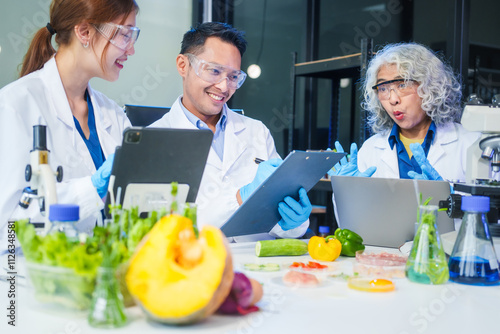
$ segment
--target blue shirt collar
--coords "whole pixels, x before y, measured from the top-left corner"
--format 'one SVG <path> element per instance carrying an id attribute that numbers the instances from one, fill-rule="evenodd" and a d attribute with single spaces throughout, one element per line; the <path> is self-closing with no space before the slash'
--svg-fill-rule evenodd
<path id="1" fill-rule="evenodd" d="M 437 128 L 434 122 L 432 121 L 422 145 L 427 156 L 428 151 L 437 131 Z M 393 149 L 396 143 L 401 144 L 399 136 L 399 128 L 395 122 L 392 128 L 388 139 L 390 148 Z"/>
<path id="2" fill-rule="evenodd" d="M 422 172 L 420 166 L 413 156 L 410 160 L 404 145 L 400 139 L 399 134 L 399 127 L 395 124 L 394 124 L 388 139 L 391 150 L 396 146 L 396 150 L 398 159 L 398 166 L 400 178 L 405 179 L 409 179 L 408 172 L 410 171 L 414 171 L 419 174 Z M 436 133 L 437 129 L 434 123 L 432 121 L 422 145 L 426 156 L 427 156 L 432 142 Z"/>
<path id="3" fill-rule="evenodd" d="M 199 129 L 209 129 L 207 124 L 201 120 L 187 109 L 183 104 L 181 98 L 180 104 L 181 108 L 188 119 L 189 121 Z M 225 107 L 223 107 L 221 112 L 221 116 L 217 124 L 216 125 L 216 132 L 219 131 L 225 131 L 227 120 L 227 112 Z"/>
<path id="4" fill-rule="evenodd" d="M 395 122 L 392 128 L 388 139 L 391 150 L 393 149 L 395 144 L 399 141 L 399 128 Z"/>
<path id="5" fill-rule="evenodd" d="M 219 120 L 216 125 L 212 143 L 212 147 L 222 162 L 224 153 L 225 132 L 227 121 L 227 115 L 226 106 L 225 104 L 221 112 L 221 116 Z M 209 130 L 208 125 L 186 109 L 181 100 L 180 102 L 181 108 L 189 121 L 199 129 Z"/>

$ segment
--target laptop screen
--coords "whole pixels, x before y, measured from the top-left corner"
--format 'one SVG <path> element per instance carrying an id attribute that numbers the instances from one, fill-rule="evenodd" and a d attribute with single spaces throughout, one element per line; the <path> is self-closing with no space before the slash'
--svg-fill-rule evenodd
<path id="1" fill-rule="evenodd" d="M 413 240 L 417 219 L 418 205 L 417 194 L 422 194 L 423 201 L 432 196 L 429 205 L 438 205 L 440 200 L 447 200 L 450 194 L 450 184 L 445 181 L 411 180 L 405 179 L 353 177 L 347 176 L 332 176 L 331 180 L 333 193 L 333 202 L 339 228 L 347 228 L 354 231 L 362 236 L 365 244 L 386 247 L 399 247 L 407 241 Z M 453 220 L 444 212 L 438 212 L 437 224 L 440 234 L 455 230 Z"/>

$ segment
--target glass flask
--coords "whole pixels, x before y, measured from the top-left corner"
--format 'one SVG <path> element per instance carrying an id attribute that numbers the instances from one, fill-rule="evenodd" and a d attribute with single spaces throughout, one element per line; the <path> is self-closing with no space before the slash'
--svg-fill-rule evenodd
<path id="1" fill-rule="evenodd" d="M 449 278 L 449 274 L 448 265 L 445 254 L 436 224 L 438 207 L 433 205 L 421 205 L 419 208 L 419 226 L 413 242 L 412 248 L 406 264 L 405 272 L 408 279 L 413 282 L 425 284 L 442 284 L 447 282 Z"/>
<path id="2" fill-rule="evenodd" d="M 500 283 L 500 276 L 498 260 L 489 231 L 486 214 L 489 210 L 490 202 L 490 198 L 483 196 L 463 196 L 462 201 L 461 208 L 464 214 L 457 238 L 449 261 L 450 278 L 453 282 L 475 285 L 491 285 Z"/>
<path id="3" fill-rule="evenodd" d="M 96 286 L 92 296 L 92 302 L 88 320 L 89 324 L 93 327 L 102 328 L 115 328 L 120 327 L 126 324 L 127 320 L 124 310 L 123 298 L 119 288 L 118 282 L 115 276 L 115 269 L 111 267 L 99 267 L 98 269 Z"/>

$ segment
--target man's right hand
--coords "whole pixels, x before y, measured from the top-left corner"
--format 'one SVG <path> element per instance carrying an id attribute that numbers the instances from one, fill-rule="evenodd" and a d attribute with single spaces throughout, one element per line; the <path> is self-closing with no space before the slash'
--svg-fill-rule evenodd
<path id="1" fill-rule="evenodd" d="M 255 190 L 263 182 L 275 171 L 282 162 L 282 159 L 272 159 L 265 161 L 261 162 L 258 167 L 257 172 L 252 182 L 244 186 L 239 189 L 239 193 L 242 202 L 246 201 L 248 198 Z"/>

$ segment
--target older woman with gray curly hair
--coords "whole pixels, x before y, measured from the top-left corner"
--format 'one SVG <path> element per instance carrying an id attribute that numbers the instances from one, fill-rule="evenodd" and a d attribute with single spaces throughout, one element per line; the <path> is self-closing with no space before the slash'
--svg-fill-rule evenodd
<path id="1" fill-rule="evenodd" d="M 370 62 L 363 83 L 364 99 L 362 106 L 368 113 L 368 123 L 374 135 L 364 142 L 358 154 L 356 143 L 351 144 L 351 161 L 344 160 L 335 167 L 335 174 L 397 178 L 465 181 L 466 150 L 481 134 L 474 132 L 467 132 L 460 123 L 461 113 L 461 87 L 451 68 L 426 47 L 416 43 L 387 44 Z M 337 151 L 343 151 L 341 145 L 336 142 Z"/>

